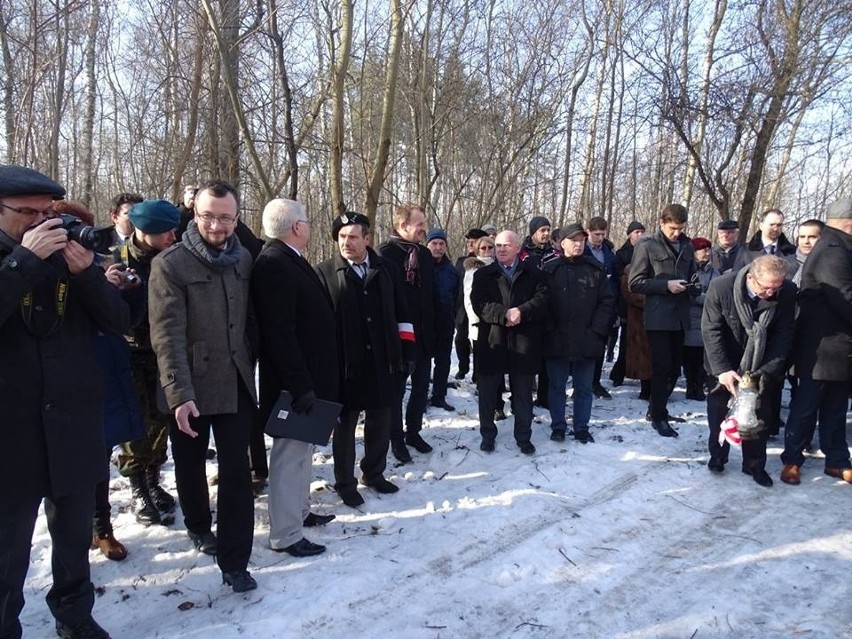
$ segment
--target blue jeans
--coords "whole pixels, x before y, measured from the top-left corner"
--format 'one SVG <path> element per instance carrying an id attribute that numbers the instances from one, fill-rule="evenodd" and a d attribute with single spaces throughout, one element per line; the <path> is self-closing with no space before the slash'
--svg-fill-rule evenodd
<path id="1" fill-rule="evenodd" d="M 549 400 L 548 404 L 551 417 L 551 428 L 555 431 L 565 431 L 567 427 L 565 416 L 566 394 L 566 385 L 569 375 L 572 379 L 573 395 L 573 427 L 575 432 L 579 430 L 588 430 L 592 403 L 592 384 L 595 367 L 595 360 L 590 359 L 572 360 L 565 358 L 551 358 L 546 360 L 547 371 L 549 378 Z"/>

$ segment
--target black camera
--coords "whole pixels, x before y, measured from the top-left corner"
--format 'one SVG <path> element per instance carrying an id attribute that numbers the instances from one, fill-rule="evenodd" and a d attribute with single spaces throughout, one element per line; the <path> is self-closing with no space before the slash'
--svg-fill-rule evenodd
<path id="1" fill-rule="evenodd" d="M 106 255 L 110 255 L 110 247 L 112 243 L 112 227 L 94 227 L 86 225 L 78 217 L 67 214 L 62 214 L 56 217 L 61 220 L 62 224 L 56 228 L 61 228 L 67 231 L 68 239 L 75 241 L 85 248 L 99 254 Z"/>

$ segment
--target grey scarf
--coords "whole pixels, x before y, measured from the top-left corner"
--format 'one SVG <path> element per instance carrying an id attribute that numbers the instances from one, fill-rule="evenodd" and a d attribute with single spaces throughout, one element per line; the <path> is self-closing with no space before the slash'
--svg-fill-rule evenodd
<path id="1" fill-rule="evenodd" d="M 759 320 L 755 321 L 750 299 L 746 290 L 745 276 L 751 269 L 750 265 L 739 270 L 735 278 L 733 297 L 735 307 L 740 321 L 746 332 L 748 339 L 740 365 L 740 372 L 748 372 L 753 373 L 759 369 L 764 355 L 767 338 L 767 329 L 774 317 L 776 308 L 772 305 L 760 315 Z"/>
<path id="2" fill-rule="evenodd" d="M 203 261 L 208 263 L 217 268 L 224 268 L 235 265 L 239 262 L 242 250 L 242 246 L 234 233 L 227 240 L 224 247 L 220 250 L 211 246 L 204 241 L 199 232 L 195 220 L 191 220 L 188 225 L 182 237 L 182 241 L 187 247 L 190 252 Z"/>

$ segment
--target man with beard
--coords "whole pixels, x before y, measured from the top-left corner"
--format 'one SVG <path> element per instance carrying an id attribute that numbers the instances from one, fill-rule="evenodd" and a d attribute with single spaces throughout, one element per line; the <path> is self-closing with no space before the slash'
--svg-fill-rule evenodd
<path id="1" fill-rule="evenodd" d="M 411 446 L 420 453 L 432 452 L 432 448 L 421 436 L 422 423 L 427 404 L 431 363 L 436 343 L 436 310 L 439 306 L 435 284 L 434 261 L 428 249 L 422 243 L 426 235 L 426 220 L 424 210 L 418 204 L 409 203 L 399 206 L 394 216 L 394 227 L 389 240 L 379 247 L 378 254 L 397 267 L 405 292 L 405 301 L 412 320 L 416 337 L 414 367 L 411 373 L 411 390 L 405 410 L 405 429 L 403 429 L 403 414 L 402 407 L 408 373 L 399 374 L 396 385 L 398 402 L 394 402 L 391 420 L 391 448 L 396 459 L 402 463 L 408 463 L 413 460 L 406 446 Z"/>
<path id="2" fill-rule="evenodd" d="M 129 309 L 94 261 L 94 253 L 70 239 L 60 219 L 45 219 L 53 216 L 53 202 L 65 196 L 65 189 L 45 175 L 25 167 L 0 164 L 0 379 L 0 403 L 4 408 L 0 442 L 5 457 L 0 469 L 0 636 L 17 639 L 23 636 L 19 616 L 24 606 L 24 584 L 29 565 L 33 532 L 42 500 L 51 540 L 53 583 L 45 598 L 56 623 L 56 634 L 65 639 L 109 639 L 109 635 L 91 617 L 96 592 L 90 578 L 89 549 L 92 537 L 95 486 L 108 476 L 103 431 L 104 383 L 94 346 L 95 332 L 124 333 L 129 327 Z"/>
<path id="3" fill-rule="evenodd" d="M 364 436 L 364 456 L 360 463 L 363 484 L 382 494 L 393 494 L 399 488 L 384 477 L 391 431 L 392 407 L 396 407 L 399 397 L 395 382 L 404 372 L 414 356 L 415 335 L 405 303 L 405 293 L 396 266 L 378 255 L 369 246 L 371 239 L 369 218 L 361 214 L 348 212 L 335 219 L 331 230 L 338 246 L 338 255 L 317 265 L 316 270 L 331 299 L 334 310 L 339 351 L 342 411 L 333 435 L 335 488 L 345 505 L 355 508 L 364 503 L 354 475 L 355 453 L 355 432 L 360 412 L 365 411 Z"/>
<path id="4" fill-rule="evenodd" d="M 212 181 L 201 187 L 196 196 L 195 218 L 189 222 L 181 242 L 161 253 L 152 261 L 149 285 L 149 313 L 151 343 L 157 357 L 161 383 L 167 403 L 175 418 L 170 431 L 178 495 L 189 537 L 198 551 L 216 556 L 225 583 L 238 593 L 255 589 L 258 585 L 247 570 L 253 540 L 254 504 L 247 450 L 256 409 L 254 358 L 250 344 L 250 306 L 249 291 L 252 257 L 235 236 L 239 204 L 237 191 L 225 181 Z M 217 501 L 217 536 L 213 533 L 206 472 L 206 455 L 211 429 L 216 439 L 219 477 Z"/>

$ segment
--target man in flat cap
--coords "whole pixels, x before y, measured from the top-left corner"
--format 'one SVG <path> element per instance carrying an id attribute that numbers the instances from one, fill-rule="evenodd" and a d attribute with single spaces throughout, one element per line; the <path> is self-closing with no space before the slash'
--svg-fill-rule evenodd
<path id="1" fill-rule="evenodd" d="M 348 211 L 334 220 L 332 231 L 338 250 L 335 256 L 317 265 L 316 270 L 331 299 L 334 308 L 340 367 L 342 413 L 333 435 L 335 488 L 345 505 L 355 508 L 364 503 L 354 475 L 355 455 L 355 432 L 360 412 L 365 411 L 364 434 L 364 456 L 360 463 L 363 484 L 381 494 L 396 493 L 399 487 L 384 477 L 391 434 L 392 407 L 400 400 L 395 381 L 404 374 L 414 357 L 414 328 L 409 318 L 402 281 L 396 266 L 369 248 L 371 237 L 369 217 Z"/>
<path id="2" fill-rule="evenodd" d="M 852 483 L 852 465 L 846 438 L 846 418 L 849 384 L 852 379 L 852 198 L 844 198 L 828 207 L 825 227 L 804 265 L 799 292 L 799 308 L 793 350 L 793 363 L 800 383 L 791 404 L 785 435 L 785 449 L 781 456 L 784 467 L 781 474 L 782 482 L 795 485 L 800 483 L 800 468 L 804 462 L 803 449 L 809 442 L 813 423 L 818 419 L 820 447 L 825 456 L 825 474 Z"/>
<path id="3" fill-rule="evenodd" d="M 131 367 L 134 386 L 140 401 L 146 428 L 145 437 L 122 444 L 118 460 L 118 471 L 130 481 L 132 498 L 131 506 L 137 521 L 146 526 L 157 524 L 169 525 L 174 522 L 175 499 L 160 486 L 160 469 L 167 459 L 167 439 L 172 416 L 163 411 L 165 404 L 157 399 L 163 395 L 159 384 L 156 356 L 151 345 L 147 310 L 127 336 L 131 351 Z M 128 241 L 119 245 L 115 251 L 117 261 L 134 270 L 146 287 L 150 276 L 152 259 L 175 243 L 175 230 L 179 222 L 179 210 L 172 204 L 163 200 L 147 200 L 133 205 L 127 215 L 134 229 Z"/>
<path id="4" fill-rule="evenodd" d="M 129 328 L 129 310 L 117 290 L 94 263 L 94 254 L 69 238 L 59 219 L 50 219 L 54 200 L 63 198 L 65 189 L 42 173 L 24 167 L 0 165 L 0 379 L 0 405 L 5 406 L 4 428 L 0 429 L 0 449 L 8 452 L 0 469 L 0 637 L 20 638 L 23 632 L 18 618 L 24 605 L 23 587 L 28 569 L 33 531 L 42 499 L 52 542 L 53 584 L 46 597 L 60 638 L 109 638 L 91 616 L 95 596 L 89 566 L 95 486 L 106 477 L 107 465 L 103 435 L 104 390 L 102 373 L 95 356 L 93 338 L 97 331 L 120 334 Z"/>
<path id="5" fill-rule="evenodd" d="M 733 266 L 744 246 L 739 241 L 739 226 L 736 220 L 729 219 L 719 222 L 717 229 L 717 237 L 716 242 L 711 251 L 711 262 L 714 268 L 722 274 L 729 272 Z"/>

